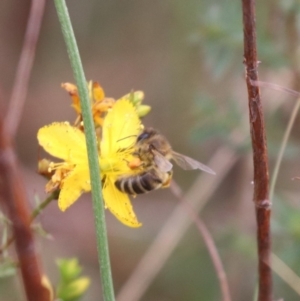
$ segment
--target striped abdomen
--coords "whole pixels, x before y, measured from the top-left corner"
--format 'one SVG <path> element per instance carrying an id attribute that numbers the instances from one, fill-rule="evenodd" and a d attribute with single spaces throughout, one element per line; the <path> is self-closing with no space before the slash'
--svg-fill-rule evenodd
<path id="1" fill-rule="evenodd" d="M 115 182 L 116 187 L 121 191 L 131 195 L 141 194 L 149 192 L 156 189 L 160 188 L 165 185 L 169 180 L 171 176 L 171 173 L 163 173 L 153 168 L 148 171 L 133 176 L 121 177 Z"/>

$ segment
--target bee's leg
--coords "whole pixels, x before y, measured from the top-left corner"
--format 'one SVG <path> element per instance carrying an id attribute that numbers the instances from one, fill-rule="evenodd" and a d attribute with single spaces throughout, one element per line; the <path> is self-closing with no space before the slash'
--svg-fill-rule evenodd
<path id="1" fill-rule="evenodd" d="M 172 177 L 173 172 L 171 171 L 167 173 L 166 178 L 161 187 L 164 188 L 165 188 L 169 187 L 171 183 Z"/>
<path id="2" fill-rule="evenodd" d="M 127 162 L 129 168 L 131 169 L 135 169 L 140 167 L 144 164 L 143 163 L 140 159 L 136 157 L 137 158 L 133 158 L 131 161 Z"/>

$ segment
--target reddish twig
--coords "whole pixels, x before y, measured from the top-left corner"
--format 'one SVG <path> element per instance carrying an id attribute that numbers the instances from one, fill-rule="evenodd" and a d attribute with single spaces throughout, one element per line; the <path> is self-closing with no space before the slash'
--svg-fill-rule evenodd
<path id="1" fill-rule="evenodd" d="M 26 197 L 26 190 L 23 184 L 15 153 L 12 144 L 12 138 L 15 134 L 18 126 L 26 97 L 29 79 L 34 58 L 36 45 L 45 4 L 45 0 L 33 0 L 32 3 L 22 51 L 17 70 L 16 77 L 10 102 L 8 111 L 4 123 L 1 117 L 0 124 L 0 186 L 1 200 L 11 222 L 15 241 L 15 246 L 24 285 L 26 295 L 28 301 L 50 301 L 50 292 L 43 284 L 43 275 L 40 268 L 34 244 L 34 238 L 30 226 L 30 214 Z"/>
<path id="2" fill-rule="evenodd" d="M 185 207 L 198 229 L 198 230 L 202 236 L 210 255 L 218 277 L 222 294 L 222 301 L 231 301 L 231 299 L 229 287 L 226 274 L 221 260 L 217 249 L 212 237 L 209 232 L 205 225 L 196 213 L 196 212 L 192 207 L 190 203 L 184 198 L 182 191 L 178 184 L 173 180 L 172 181 L 170 188 L 172 192 L 182 203 Z"/>
<path id="3" fill-rule="evenodd" d="M 23 108 L 27 94 L 28 85 L 31 71 L 33 64 L 37 42 L 39 35 L 46 0 L 31 0 L 31 7 L 23 45 L 21 54 L 18 65 L 12 93 L 8 109 L 5 120 L 5 131 L 7 131 L 10 137 L 14 136 L 18 127 L 23 109 Z"/>
<path id="4" fill-rule="evenodd" d="M 4 134 L 3 124 L 1 119 L 0 124 L 0 185 L 1 199 L 6 210 L 9 218 L 12 222 L 12 226 L 15 239 L 15 244 L 24 285 L 28 301 L 50 301 L 50 295 L 48 289 L 42 285 L 42 274 L 38 262 L 37 255 L 35 251 L 33 235 L 30 228 L 30 213 L 28 207 L 28 202 L 26 198 L 26 190 L 23 184 L 17 164 L 17 160 L 13 150 L 11 141 L 8 136 Z"/>
<path id="5" fill-rule="evenodd" d="M 38 39 L 46 1 L 44 0 L 33 0 L 31 4 L 31 8 L 29 16 L 21 54 L 18 65 L 12 93 L 4 123 L 6 134 L 12 137 L 15 135 L 21 116 L 26 97 L 30 75 L 32 69 L 35 53 L 37 42 Z M 14 241 L 14 237 L 10 237 L 7 241 L 5 245 L 0 248 L 0 254 Z"/>
<path id="6" fill-rule="evenodd" d="M 272 301 L 272 279 L 270 263 L 271 237 L 270 230 L 270 225 L 271 203 L 269 199 L 269 179 L 268 162 L 266 140 L 265 129 L 259 88 L 251 83 L 258 80 L 258 74 L 257 69 L 258 65 L 257 56 L 255 21 L 255 0 L 242 0 L 243 12 L 244 38 L 244 56 L 246 71 L 246 80 L 248 92 L 250 127 L 253 152 L 254 176 L 254 200 L 256 208 L 258 250 L 259 266 L 259 290 L 258 301 Z"/>

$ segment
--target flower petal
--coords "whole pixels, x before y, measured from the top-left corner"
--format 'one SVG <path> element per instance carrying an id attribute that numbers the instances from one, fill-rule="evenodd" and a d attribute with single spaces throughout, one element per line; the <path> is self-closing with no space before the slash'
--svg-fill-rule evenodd
<path id="1" fill-rule="evenodd" d="M 39 143 L 47 152 L 53 156 L 64 160 L 70 162 L 78 163 L 83 161 L 87 163 L 87 155 L 85 137 L 84 135 L 78 128 L 74 127 L 67 123 L 53 123 L 39 129 L 37 136 Z"/>
<path id="2" fill-rule="evenodd" d="M 101 156 L 105 157 L 112 154 L 116 154 L 119 150 L 124 149 L 131 147 L 135 144 L 137 136 L 141 130 L 141 126 L 140 121 L 135 108 L 129 100 L 125 99 L 120 99 L 122 100 L 117 101 L 111 110 L 104 119 L 102 139 L 101 142 Z"/>
<path id="3" fill-rule="evenodd" d="M 83 192 L 86 192 L 91 190 L 89 170 L 87 165 L 85 166 L 76 166 L 73 171 L 71 171 L 69 175 L 63 180 L 62 187 L 60 192 L 58 201 L 58 205 L 61 211 L 64 211 L 78 199 Z"/>
<path id="4" fill-rule="evenodd" d="M 103 89 L 98 82 L 93 82 L 92 85 L 92 91 L 94 102 L 98 102 L 103 100 L 105 98 L 105 94 Z"/>
<path id="5" fill-rule="evenodd" d="M 106 177 L 106 179 L 103 188 L 103 194 L 106 206 L 116 217 L 118 219 L 124 224 L 130 227 L 136 228 L 141 226 L 142 224 L 138 221 L 136 216 L 132 208 L 131 202 L 127 194 L 123 193 L 116 188 L 115 184 L 116 178 L 114 177 Z"/>

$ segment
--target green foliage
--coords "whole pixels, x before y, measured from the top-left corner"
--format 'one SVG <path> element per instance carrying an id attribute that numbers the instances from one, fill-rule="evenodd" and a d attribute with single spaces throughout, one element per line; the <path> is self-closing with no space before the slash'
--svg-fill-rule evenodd
<path id="1" fill-rule="evenodd" d="M 16 262 L 15 262 L 10 259 L 6 258 L 3 262 L 0 263 L 0 278 L 3 278 L 10 277 L 15 275 L 17 271 L 17 266 Z"/>
<path id="2" fill-rule="evenodd" d="M 270 159 L 274 159 L 277 158 L 284 134 L 285 128 L 287 124 L 287 120 L 286 113 L 282 110 L 277 110 L 270 114 L 266 114 L 266 130 L 268 137 L 268 154 Z M 284 154 L 284 159 L 297 159 L 299 151 L 298 142 L 292 139 L 294 137 L 290 137 L 287 143 L 286 148 Z"/>
<path id="3" fill-rule="evenodd" d="M 300 264 L 299 259 L 300 230 L 299 220 L 300 218 L 300 212 L 297 198 L 294 202 L 290 201 L 290 195 L 277 194 L 274 198 L 273 203 L 273 212 L 272 229 L 273 237 L 272 241 L 273 247 L 273 252 L 294 272 L 299 275 Z M 281 293 L 284 292 L 284 298 L 287 300 L 298 300 L 299 296 L 286 284 L 291 280 L 287 278 L 285 279 L 275 277 L 275 284 L 274 286 L 275 290 Z"/>
<path id="4" fill-rule="evenodd" d="M 213 70 L 213 74 L 215 78 L 219 78 L 225 74 L 232 66 L 236 67 L 241 65 L 241 61 L 236 60 L 237 57 L 242 57 L 243 47 L 243 32 L 241 31 L 242 25 L 242 17 L 240 11 L 241 7 L 239 2 L 225 1 L 218 1 L 212 5 L 208 2 L 205 12 L 199 18 L 197 29 L 191 36 L 191 41 L 200 45 L 205 57 L 205 64 L 211 68 L 208 69 Z"/>
<path id="5" fill-rule="evenodd" d="M 300 10 L 300 3 L 298 1 L 290 0 L 281 0 L 277 3 L 279 3 L 279 7 L 286 13 L 290 13 L 292 12 L 296 14 L 299 14 Z M 300 22 L 299 15 L 298 17 L 298 18 Z M 299 25 L 300 25 L 299 21 L 298 24 Z M 299 26 L 298 28 L 300 28 Z"/>
<path id="6" fill-rule="evenodd" d="M 226 100 L 222 103 L 218 103 L 213 99 L 206 95 L 198 95 L 195 101 L 194 110 L 197 122 L 194 127 L 192 132 L 192 136 L 193 140 L 200 141 L 202 142 L 211 138 L 216 139 L 223 139 L 223 137 L 228 137 L 228 135 L 231 131 L 239 126 L 241 122 L 241 113 L 238 108 L 236 104 L 232 99 Z"/>
<path id="7" fill-rule="evenodd" d="M 61 278 L 57 288 L 57 296 L 60 300 L 67 301 L 75 301 L 80 299 L 88 288 L 90 284 L 90 279 L 87 277 L 80 276 L 82 269 L 78 262 L 77 258 L 73 258 L 71 259 L 60 259 L 56 262 L 59 268 Z"/>
<path id="8" fill-rule="evenodd" d="M 278 239 L 274 242 L 278 241 L 278 248 L 280 248 L 287 243 L 300 244 L 300 226 L 299 222 L 300 218 L 300 211 L 298 207 L 291 202 L 286 202 L 290 198 L 280 195 L 276 195 L 274 202 L 274 214 L 276 217 L 273 222 L 273 230 Z M 298 179 L 294 181 L 299 181 Z"/>
<path id="9" fill-rule="evenodd" d="M 43 227 L 42 224 L 38 223 L 35 223 L 31 225 L 32 228 L 35 232 L 37 234 L 41 237 L 48 239 L 52 239 L 53 238 L 51 234 L 46 231 Z"/>
<path id="10" fill-rule="evenodd" d="M 2 233 L 1 242 L 1 249 L 0 270 L 0 278 L 7 278 L 15 275 L 17 271 L 18 265 L 15 261 L 11 258 L 7 249 L 7 246 L 9 241 L 9 237 L 8 235 L 11 224 L 10 220 L 0 211 L 0 225 Z"/>
<path id="11" fill-rule="evenodd" d="M 195 44 L 199 45 L 204 55 L 205 62 L 215 79 L 216 78 L 224 77 L 231 69 L 240 72 L 242 68 L 243 46 L 243 39 L 241 5 L 240 1 L 216 1 L 213 3 L 209 1 L 203 5 L 204 7 L 203 12 L 198 18 L 198 23 L 195 30 L 190 35 L 190 41 Z M 282 67 L 288 63 L 285 46 L 287 41 L 286 28 L 285 22 L 289 17 L 292 8 L 300 7 L 293 1 L 286 1 L 290 3 L 283 2 L 276 8 L 276 3 L 262 4 L 258 3 L 257 14 L 257 41 L 259 58 L 267 68 L 277 68 Z M 274 26 L 279 15 L 282 21 L 280 30 Z M 241 57 L 241 61 L 236 59 Z M 277 12 L 277 16 L 273 11 Z"/>

